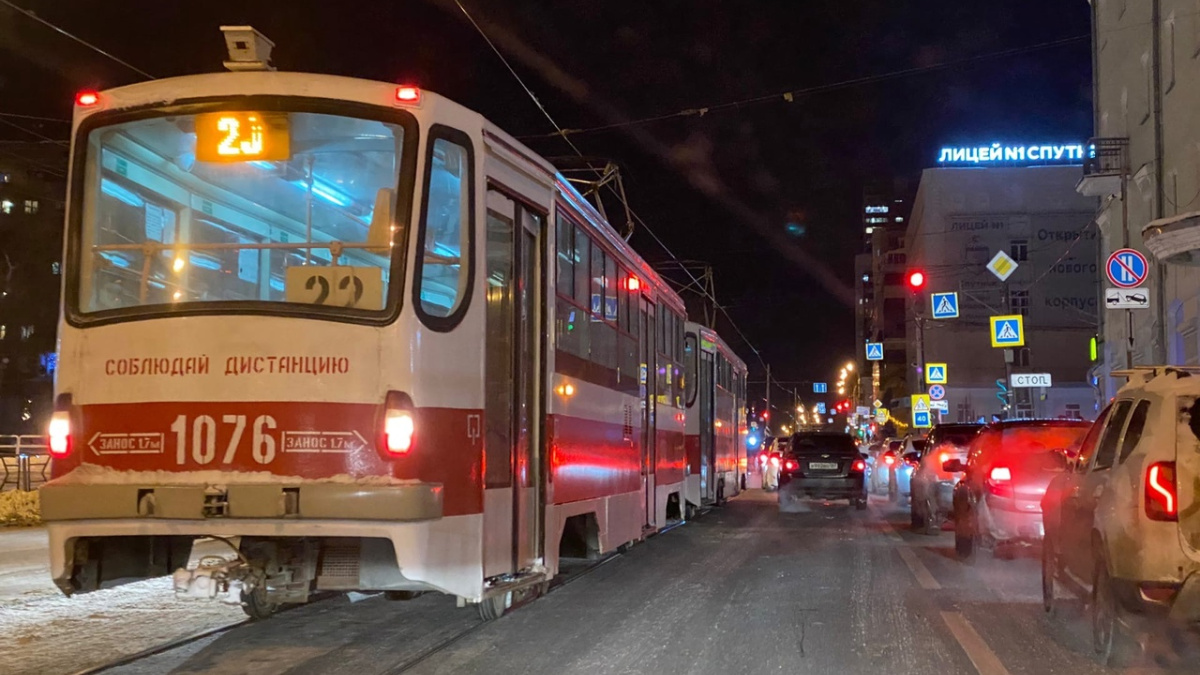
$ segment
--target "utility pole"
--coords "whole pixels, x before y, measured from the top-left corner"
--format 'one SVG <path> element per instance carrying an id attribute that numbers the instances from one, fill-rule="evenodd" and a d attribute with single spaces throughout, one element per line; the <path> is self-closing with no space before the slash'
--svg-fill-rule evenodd
<path id="1" fill-rule="evenodd" d="M 771 408 L 770 399 L 771 384 L 770 365 L 766 364 L 766 392 L 765 396 L 766 402 L 764 424 L 764 437 L 770 434 L 770 430 L 771 416 L 770 412 Z"/>

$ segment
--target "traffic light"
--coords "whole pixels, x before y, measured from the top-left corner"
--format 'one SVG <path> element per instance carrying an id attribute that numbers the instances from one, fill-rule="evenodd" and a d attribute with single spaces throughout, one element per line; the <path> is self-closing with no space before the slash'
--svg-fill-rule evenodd
<path id="1" fill-rule="evenodd" d="M 907 273 L 906 280 L 908 286 L 911 291 L 919 291 L 924 288 L 926 280 L 925 273 L 921 270 L 911 270 Z"/>

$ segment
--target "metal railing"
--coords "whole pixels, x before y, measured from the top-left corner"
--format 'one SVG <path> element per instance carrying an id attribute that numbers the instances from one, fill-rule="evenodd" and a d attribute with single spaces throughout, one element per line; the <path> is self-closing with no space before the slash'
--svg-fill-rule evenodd
<path id="1" fill-rule="evenodd" d="M 11 489 L 31 491 L 48 480 L 51 461 L 46 437 L 39 435 L 0 435 L 0 464 L 2 468 L 0 475 L 0 491 Z"/>

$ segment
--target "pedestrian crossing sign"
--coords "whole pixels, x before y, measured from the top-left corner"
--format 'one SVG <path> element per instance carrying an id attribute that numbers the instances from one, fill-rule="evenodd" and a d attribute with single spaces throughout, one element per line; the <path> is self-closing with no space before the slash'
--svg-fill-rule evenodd
<path id="1" fill-rule="evenodd" d="M 935 319 L 946 319 L 957 318 L 959 315 L 959 308 L 957 292 L 946 292 L 944 293 L 934 293 L 931 295 L 932 317 Z"/>
<path id="2" fill-rule="evenodd" d="M 948 384 L 947 364 L 943 363 L 928 363 L 925 368 L 926 384 L 939 384 L 943 385 Z"/>
<path id="3" fill-rule="evenodd" d="M 924 412 L 928 413 L 931 409 L 929 396 L 924 394 L 911 396 L 912 404 L 912 409 L 914 413 L 920 412 Z"/>
<path id="4" fill-rule="evenodd" d="M 883 343 L 866 343 L 866 358 L 870 361 L 882 361 L 884 357 L 883 354 Z"/>
<path id="5" fill-rule="evenodd" d="M 1023 315 L 990 316 L 990 326 L 991 346 L 997 348 L 1004 348 L 1024 346 Z"/>

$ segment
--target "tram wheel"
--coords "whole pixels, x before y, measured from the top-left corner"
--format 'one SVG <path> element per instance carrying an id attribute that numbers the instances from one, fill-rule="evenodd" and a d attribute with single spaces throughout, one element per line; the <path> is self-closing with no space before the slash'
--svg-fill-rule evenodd
<path id="1" fill-rule="evenodd" d="M 491 621 L 499 618 L 503 615 L 509 604 L 511 593 L 501 593 L 484 599 L 476 606 L 481 620 L 486 621 Z"/>
<path id="2" fill-rule="evenodd" d="M 267 619 L 279 610 L 280 603 L 268 601 L 268 593 L 265 585 L 259 584 L 251 592 L 241 591 L 241 606 L 245 614 L 253 620 L 258 621 Z"/>

